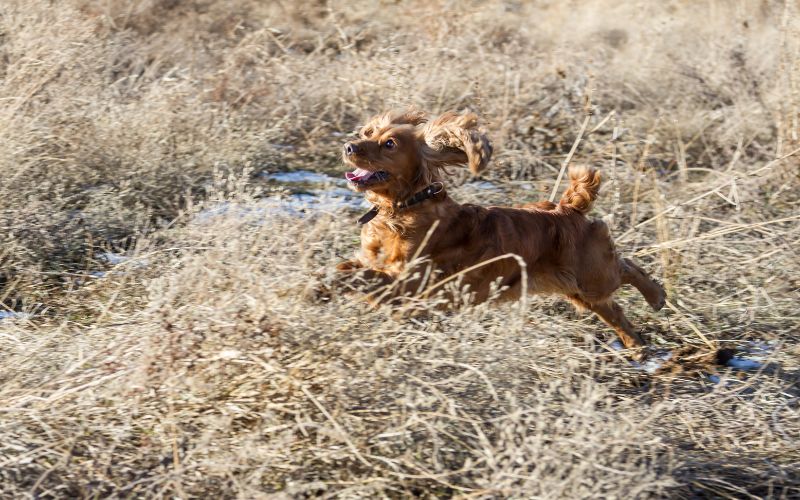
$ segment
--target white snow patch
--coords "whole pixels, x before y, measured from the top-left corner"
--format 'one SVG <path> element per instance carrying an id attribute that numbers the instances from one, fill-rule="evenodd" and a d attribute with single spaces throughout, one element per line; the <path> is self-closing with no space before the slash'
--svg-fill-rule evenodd
<path id="1" fill-rule="evenodd" d="M 756 359 L 765 359 L 775 348 L 775 341 L 761 342 L 755 341 L 751 341 L 746 344 L 743 350 L 749 358 Z"/>
<path id="2" fill-rule="evenodd" d="M 775 348 L 775 341 L 762 342 L 760 341 L 749 341 L 744 347 L 739 350 L 739 355 L 734 357 L 727 362 L 728 367 L 739 370 L 754 371 L 762 368 L 769 356 Z"/>
<path id="3" fill-rule="evenodd" d="M 288 144 L 276 143 L 268 143 L 268 145 L 275 149 L 280 150 L 292 151 L 296 149 L 296 147 L 292 145 Z"/>
<path id="4" fill-rule="evenodd" d="M 266 175 L 266 178 L 273 181 L 285 183 L 308 183 L 331 184 L 337 184 L 341 185 L 346 183 L 345 179 L 339 179 L 323 174 L 311 171 L 303 170 L 296 171 L 271 173 Z"/>
<path id="5" fill-rule="evenodd" d="M 762 367 L 762 363 L 756 360 L 752 359 L 737 357 L 733 357 L 727 362 L 727 366 L 728 366 L 734 369 L 743 370 L 757 370 Z"/>
<path id="6" fill-rule="evenodd" d="M 315 190 L 310 193 L 304 193 L 292 195 L 288 199 L 274 198 L 269 198 L 264 202 L 271 206 L 276 203 L 288 212 L 296 212 L 292 215 L 302 216 L 309 212 L 317 212 L 338 213 L 343 209 L 350 209 L 354 210 L 369 207 L 369 203 L 365 201 L 363 195 L 351 191 L 343 188 L 335 188 L 328 190 Z"/>
<path id="7" fill-rule="evenodd" d="M 642 363 L 635 361 L 630 362 L 631 366 L 639 370 L 645 371 L 647 373 L 652 374 L 662 367 L 664 363 L 673 357 L 673 353 L 670 351 L 662 351 L 650 354 L 644 362 Z M 618 340 L 614 340 L 608 346 L 615 351 L 621 351 L 625 349 L 622 343 Z"/>
<path id="8" fill-rule="evenodd" d="M 111 252 L 103 252 L 97 255 L 97 259 L 110 265 L 115 266 L 129 262 L 131 262 L 133 268 L 138 268 L 147 266 L 149 260 L 141 258 L 138 258 L 122 254 Z M 93 272 L 92 275 L 96 277 L 101 277 L 104 273 L 98 271 L 99 275 Z"/>
<path id="9" fill-rule="evenodd" d="M 129 261 L 130 257 L 120 254 L 112 252 L 103 252 L 98 255 L 98 258 L 112 265 L 117 265 Z"/>
<path id="10" fill-rule="evenodd" d="M 0 310 L 0 320 L 11 319 L 28 319 L 32 316 L 27 313 L 23 313 L 11 311 L 4 311 Z"/>
<path id="11" fill-rule="evenodd" d="M 649 374 L 654 374 L 658 369 L 662 367 L 664 363 L 672 358 L 673 354 L 669 350 L 652 354 L 645 360 L 644 364 L 634 361 L 630 363 L 636 368 L 644 371 Z"/>
<path id="12" fill-rule="evenodd" d="M 195 217 L 195 223 L 206 223 L 219 216 L 230 215 L 241 218 L 258 218 L 287 216 L 301 218 L 322 213 L 338 215 L 345 211 L 352 211 L 366 209 L 371 206 L 361 195 L 343 188 L 336 188 L 327 190 L 314 190 L 309 193 L 299 193 L 288 196 L 269 196 L 249 205 L 235 205 L 225 202 L 202 211 Z"/>
<path id="13" fill-rule="evenodd" d="M 643 370 L 648 373 L 651 374 L 655 373 L 658 369 L 662 367 L 665 362 L 672 358 L 672 352 L 667 352 L 661 353 L 652 356 L 646 360 L 642 367 Z"/>
<path id="14" fill-rule="evenodd" d="M 500 189 L 496 185 L 488 181 L 475 181 L 466 184 L 465 183 L 463 187 L 470 189 L 479 190 L 495 190 Z"/>

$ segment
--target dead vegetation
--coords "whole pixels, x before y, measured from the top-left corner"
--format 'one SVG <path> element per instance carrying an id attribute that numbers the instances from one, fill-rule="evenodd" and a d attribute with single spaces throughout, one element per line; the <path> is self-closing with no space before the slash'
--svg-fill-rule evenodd
<path id="1" fill-rule="evenodd" d="M 800 494 L 798 383 L 800 184 L 798 164 L 800 41 L 797 7 L 790 1 L 634 3 L 599 0 L 568 6 L 553 2 L 256 2 L 76 0 L 60 3 L 9 1 L 0 6 L 0 169 L 0 412 L 0 492 L 6 497 L 212 497 L 383 496 L 540 497 L 791 497 Z M 454 196 L 461 201 L 510 204 L 546 198 L 574 141 L 581 139 L 572 161 L 601 167 L 606 181 L 594 214 L 609 221 L 621 249 L 646 264 L 669 288 L 670 304 L 658 315 L 634 299 L 625 306 L 651 343 L 674 357 L 653 373 L 638 368 L 606 344 L 612 337 L 600 323 L 548 298 L 534 298 L 529 305 L 483 306 L 404 320 L 345 296 L 314 306 L 300 299 L 310 277 L 355 249 L 357 234 L 351 210 L 301 217 L 264 210 L 261 201 L 276 189 L 257 174 L 295 168 L 337 173 L 342 138 L 373 112 L 410 103 L 434 112 L 471 107 L 486 120 L 497 150 L 485 177 L 495 189 L 475 189 L 463 171 L 453 173 Z M 739 371 L 715 363 L 718 349 L 763 350 L 759 366 Z"/>

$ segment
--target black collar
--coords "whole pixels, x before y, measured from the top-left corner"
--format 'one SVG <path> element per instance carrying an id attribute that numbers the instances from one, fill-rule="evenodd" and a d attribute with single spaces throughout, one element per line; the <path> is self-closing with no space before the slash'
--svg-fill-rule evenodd
<path id="1" fill-rule="evenodd" d="M 403 210 L 431 198 L 439 193 L 443 191 L 443 184 L 437 181 L 428 186 L 424 189 L 416 193 L 408 199 L 395 205 L 395 210 Z M 379 209 L 377 206 L 373 206 L 369 211 L 360 217 L 356 222 L 360 225 L 368 223 L 378 215 Z"/>

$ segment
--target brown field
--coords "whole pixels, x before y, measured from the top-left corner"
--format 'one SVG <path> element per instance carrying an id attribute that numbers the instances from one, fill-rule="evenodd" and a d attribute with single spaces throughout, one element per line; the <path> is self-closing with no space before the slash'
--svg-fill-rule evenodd
<path id="1" fill-rule="evenodd" d="M 540 498 L 787 498 L 800 496 L 800 13 L 797 2 L 760 0 L 644 1 L 396 1 L 4 0 L 0 5 L 0 492 L 1 498 L 98 497 L 212 498 L 379 497 Z M 629 289 L 619 299 L 658 355 L 641 367 L 612 347 L 613 331 L 555 298 L 541 297 L 402 318 L 387 306 L 372 310 L 355 295 L 313 304 L 301 298 L 317 272 L 327 273 L 358 246 L 358 199 L 345 194 L 339 150 L 352 131 L 373 113 L 410 104 L 433 112 L 470 109 L 480 114 L 495 146 L 495 157 L 481 180 L 456 169 L 449 180 L 450 194 L 461 202 L 513 204 L 546 199 L 572 146 L 580 139 L 571 162 L 598 167 L 606 179 L 592 215 L 608 222 L 621 250 L 666 284 L 670 303 L 658 314 Z M 737 351 L 729 365 L 715 363 L 720 348 Z M 300 171 L 303 183 L 273 174 Z"/>

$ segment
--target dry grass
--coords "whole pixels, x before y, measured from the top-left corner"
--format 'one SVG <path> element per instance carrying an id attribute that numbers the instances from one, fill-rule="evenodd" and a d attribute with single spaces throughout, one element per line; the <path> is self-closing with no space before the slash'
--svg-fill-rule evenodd
<path id="1" fill-rule="evenodd" d="M 74 0 L 57 4 L 10 0 L 0 5 L 0 298 L 3 310 L 18 314 L 0 320 L 0 495 L 8 497 L 173 497 L 420 496 L 501 497 L 791 497 L 800 495 L 800 414 L 798 410 L 800 186 L 798 154 L 800 126 L 800 14 L 793 2 L 628 2 L 597 0 L 563 6 L 556 2 L 258 2 Z M 667 313 L 652 314 L 633 293 L 621 297 L 651 343 L 675 354 L 655 375 L 637 368 L 608 346 L 609 329 L 550 298 L 532 298 L 530 304 L 487 305 L 403 320 L 349 296 L 311 305 L 300 298 L 312 275 L 355 249 L 358 235 L 349 210 L 300 218 L 265 210 L 261 199 L 278 189 L 257 174 L 298 168 L 336 173 L 341 138 L 372 112 L 410 103 L 432 111 L 469 107 L 483 115 L 498 151 L 486 177 L 497 189 L 475 189 L 462 171 L 452 179 L 457 200 L 509 204 L 546 198 L 584 122 L 586 130 L 571 161 L 599 166 L 607 179 L 594 215 L 607 219 L 622 248 L 666 282 L 671 297 Z M 752 342 L 772 342 L 760 370 L 736 371 L 707 362 L 720 347 L 745 349 Z M 133 257 L 118 264 L 102 257 L 108 250 Z"/>

